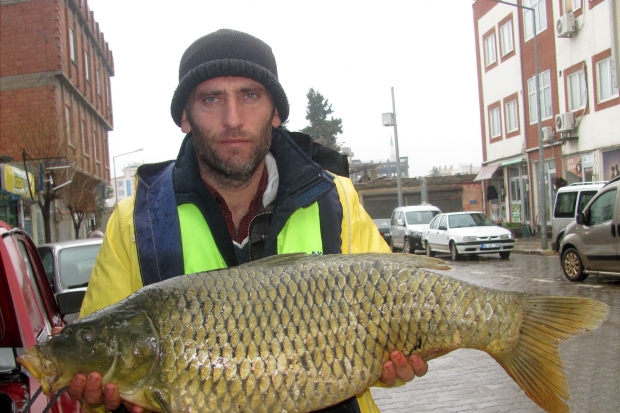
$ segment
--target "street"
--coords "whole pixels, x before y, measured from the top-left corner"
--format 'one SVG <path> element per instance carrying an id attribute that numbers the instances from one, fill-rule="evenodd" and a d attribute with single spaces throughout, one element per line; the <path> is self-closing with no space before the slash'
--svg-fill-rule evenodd
<path id="1" fill-rule="evenodd" d="M 525 255 L 512 254 L 509 260 L 502 260 L 494 255 L 452 262 L 448 255 L 437 255 L 452 266 L 452 270 L 439 272 L 477 285 L 504 290 L 550 295 L 579 296 L 600 300 L 611 307 L 610 316 L 598 330 L 571 339 L 561 345 L 560 349 L 572 397 L 568 403 L 572 412 L 585 413 L 620 412 L 620 402 L 620 277 L 590 276 L 582 283 L 572 283 L 564 278 L 557 256 Z M 429 373 L 402 387 L 389 389 L 373 388 L 372 394 L 382 413 L 450 412 L 527 413 L 544 412 L 535 403 L 531 401 L 495 360 L 482 351 L 461 349 L 429 362 Z"/>

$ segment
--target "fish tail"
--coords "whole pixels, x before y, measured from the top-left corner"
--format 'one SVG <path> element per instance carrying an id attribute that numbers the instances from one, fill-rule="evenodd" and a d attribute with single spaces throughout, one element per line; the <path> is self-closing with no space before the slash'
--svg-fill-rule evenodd
<path id="1" fill-rule="evenodd" d="M 564 402 L 570 398 L 569 391 L 558 346 L 564 340 L 587 331 L 596 329 L 609 315 L 609 306 L 593 299 L 569 297 L 531 296 L 522 299 L 523 322 L 519 339 L 510 352 L 493 356 L 533 401 L 547 412 L 562 413 L 569 412 L 571 408 Z"/>

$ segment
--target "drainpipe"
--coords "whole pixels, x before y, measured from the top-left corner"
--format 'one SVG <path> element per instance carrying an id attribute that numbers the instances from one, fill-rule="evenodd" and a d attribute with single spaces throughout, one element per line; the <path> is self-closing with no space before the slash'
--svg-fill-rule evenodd
<path id="1" fill-rule="evenodd" d="M 428 195 L 427 182 L 425 178 L 423 177 L 419 177 L 420 184 L 421 190 L 421 204 L 428 204 Z"/>

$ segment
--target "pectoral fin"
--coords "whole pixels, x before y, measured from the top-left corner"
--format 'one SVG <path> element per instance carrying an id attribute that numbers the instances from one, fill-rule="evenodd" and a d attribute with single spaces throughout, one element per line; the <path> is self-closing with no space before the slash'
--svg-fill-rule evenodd
<path id="1" fill-rule="evenodd" d="M 172 413 L 171 400 L 170 394 L 162 390 L 153 388 L 148 388 L 150 389 L 145 390 L 145 397 L 149 400 L 152 405 L 160 407 L 163 413 Z"/>

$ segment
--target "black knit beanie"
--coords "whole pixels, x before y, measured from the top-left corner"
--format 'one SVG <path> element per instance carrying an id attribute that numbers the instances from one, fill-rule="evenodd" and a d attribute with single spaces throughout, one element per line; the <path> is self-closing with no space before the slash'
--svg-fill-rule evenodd
<path id="1" fill-rule="evenodd" d="M 289 117 L 289 104 L 285 93 L 278 80 L 276 61 L 271 48 L 261 40 L 243 32 L 226 29 L 221 29 L 196 40 L 184 53 L 181 60 L 179 70 L 179 83 L 173 95 L 171 106 L 171 115 L 177 125 L 181 127 L 181 117 L 190 93 L 201 83 L 210 79 L 229 76 L 249 78 L 262 84 L 270 94 L 278 111 L 282 123 Z"/>

